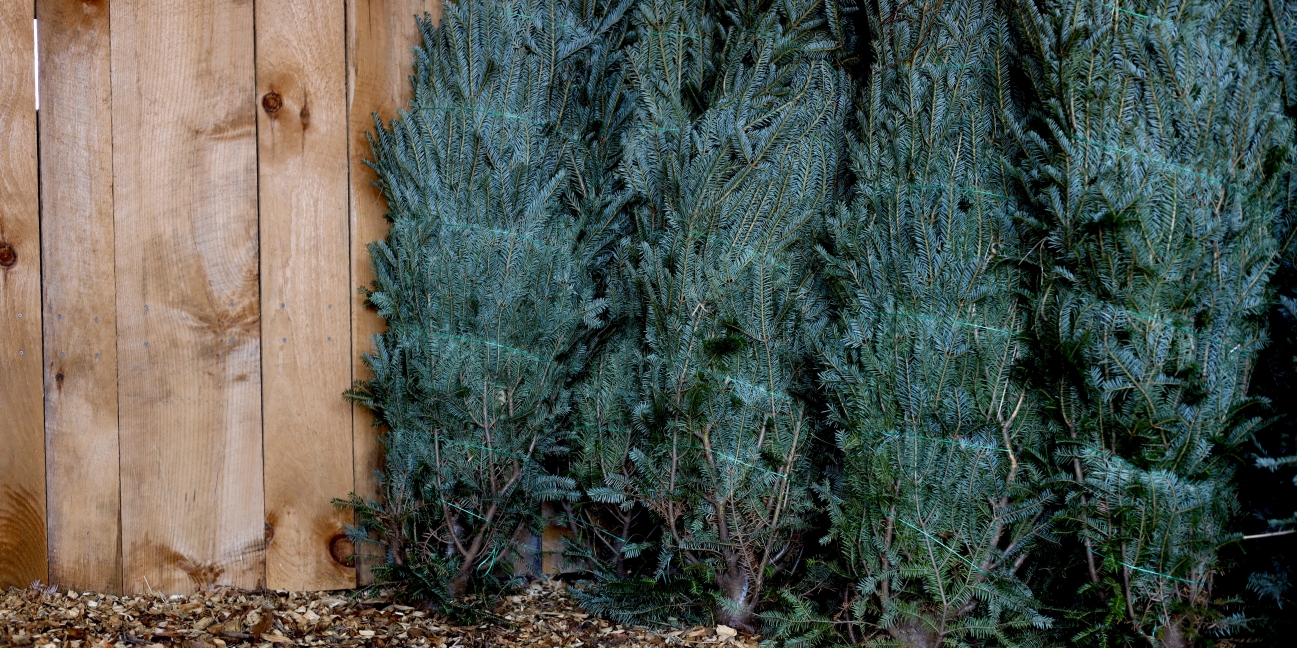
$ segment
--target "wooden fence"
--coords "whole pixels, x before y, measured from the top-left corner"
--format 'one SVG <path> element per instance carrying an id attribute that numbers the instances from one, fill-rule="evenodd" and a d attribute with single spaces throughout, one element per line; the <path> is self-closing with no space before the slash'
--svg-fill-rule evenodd
<path id="1" fill-rule="evenodd" d="M 0 587 L 44 582 L 105 592 L 186 592 L 209 584 L 306 590 L 354 587 L 358 572 L 344 563 L 351 546 L 341 534 L 351 515 L 330 505 L 332 498 L 373 492 L 379 446 L 368 416 L 345 403 L 340 394 L 365 370 L 357 359 L 381 323 L 362 304 L 356 288 L 370 280 L 367 244 L 384 234 L 383 207 L 364 160 L 373 111 L 390 118 L 407 100 L 416 14 L 440 13 L 436 0 L 3 0 L 0 4 L 0 484 Z M 40 111 L 35 111 L 35 55 L 39 56 Z M 39 54 L 33 52 L 33 14 L 39 21 Z"/>

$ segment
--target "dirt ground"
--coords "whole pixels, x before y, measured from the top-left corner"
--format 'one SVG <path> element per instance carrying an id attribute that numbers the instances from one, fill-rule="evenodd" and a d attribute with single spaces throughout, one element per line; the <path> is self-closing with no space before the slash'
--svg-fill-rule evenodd
<path id="1" fill-rule="evenodd" d="M 697 646 L 757 648 L 758 637 L 738 635 L 725 626 L 680 629 L 627 627 L 589 616 L 573 603 L 562 582 L 533 582 L 528 589 L 503 599 L 494 611 L 500 618 L 475 626 L 454 626 L 432 613 L 378 599 L 357 600 L 336 592 L 299 593 L 278 591 L 250 592 L 222 588 L 186 596 L 120 597 L 36 587 L 0 594 L 0 647 L 19 646 L 38 648 L 157 648 L 177 646 L 188 648 L 280 648 L 284 646 L 331 646 L 473 648 L 517 646 L 552 648 L 660 646 Z"/>

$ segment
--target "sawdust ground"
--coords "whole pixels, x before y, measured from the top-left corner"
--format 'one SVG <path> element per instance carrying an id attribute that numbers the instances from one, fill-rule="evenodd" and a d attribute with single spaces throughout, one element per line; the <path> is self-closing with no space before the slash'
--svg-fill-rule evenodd
<path id="1" fill-rule="evenodd" d="M 359 600 L 337 592 L 243 591 L 219 588 L 187 596 L 121 597 L 37 587 L 0 593 L 0 647 L 19 646 L 34 648 L 163 648 L 278 648 L 289 646 L 472 648 L 523 646 L 527 648 L 575 648 L 659 646 L 696 646 L 757 648 L 757 636 L 734 635 L 729 627 L 651 628 L 619 625 L 585 614 L 567 594 L 562 581 L 535 582 L 517 594 L 502 598 L 495 609 L 496 619 L 475 626 L 456 626 L 432 613 L 378 599 Z"/>

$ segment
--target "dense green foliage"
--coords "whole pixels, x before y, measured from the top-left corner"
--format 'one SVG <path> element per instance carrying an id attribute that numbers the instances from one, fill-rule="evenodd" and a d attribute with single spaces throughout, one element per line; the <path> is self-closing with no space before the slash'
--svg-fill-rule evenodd
<path id="1" fill-rule="evenodd" d="M 834 401 L 838 443 L 844 462 L 840 483 L 822 489 L 832 508 L 832 537 L 842 545 L 840 567 L 856 584 L 849 607 L 854 632 L 867 638 L 883 628 L 889 644 L 936 646 L 944 642 L 996 638 L 1017 644 L 1026 640 L 1021 629 L 1049 626 L 1018 572 L 1048 521 L 1049 492 L 1042 490 L 1036 398 L 1014 375 L 1024 350 L 1020 338 L 1026 320 L 1013 289 L 1018 279 L 1010 259 L 1021 254 L 1015 230 L 1004 134 L 997 115 L 1008 100 L 1007 29 L 991 3 L 972 0 L 959 4 L 910 4 L 882 2 L 869 10 L 876 54 L 862 107 L 860 137 L 852 152 L 856 198 L 831 221 L 830 276 L 837 294 L 839 322 L 823 344 L 824 382 Z"/>
<path id="2" fill-rule="evenodd" d="M 356 502 L 364 526 L 380 528 L 388 542 L 390 578 L 435 572 L 424 595 L 457 599 L 468 592 L 476 574 L 489 578 L 511 561 L 513 535 L 533 521 L 536 502 L 575 497 L 573 479 L 547 471 L 546 458 L 564 452 L 562 424 L 570 412 L 570 381 L 588 358 L 586 342 L 602 324 L 607 303 L 598 296 L 594 271 L 612 225 L 599 219 L 604 197 L 583 195 L 585 173 L 601 171 L 587 109 L 590 96 L 581 91 L 588 67 L 607 59 L 599 32 L 612 29 L 617 13 L 596 22 L 575 3 L 533 1 L 449 4 L 439 29 L 424 22 L 425 47 L 418 51 L 412 107 L 373 139 L 377 172 L 393 218 L 389 239 L 371 247 L 377 278 L 368 298 L 391 328 L 375 339 L 375 352 L 366 359 L 375 376 L 351 393 L 387 426 L 383 502 Z"/>
<path id="3" fill-rule="evenodd" d="M 1280 627 L 1256 616 L 1289 600 L 1284 552 L 1248 553 L 1240 532 L 1289 530 L 1293 507 L 1258 490 L 1291 472 L 1294 441 L 1282 414 L 1291 367 L 1293 189 L 1291 107 L 1297 76 L 1287 48 L 1297 10 L 1268 0 L 1103 2 L 1099 0 L 868 0 L 857 7 L 826 0 L 465 0 L 447 4 L 440 27 L 423 22 L 410 108 L 373 135 L 374 162 L 393 228 L 372 247 L 377 278 L 367 295 L 389 326 L 367 358 L 375 376 L 350 392 L 386 429 L 382 501 L 355 500 L 358 539 L 380 537 L 389 558 L 377 575 L 449 610 L 508 582 L 521 536 L 549 524 L 567 528 L 566 562 L 582 573 L 578 596 L 589 611 L 627 622 L 724 623 L 794 645 L 865 642 L 875 646 L 1088 645 L 1195 645 Z"/>
<path id="4" fill-rule="evenodd" d="M 635 368 L 639 400 L 606 403 L 615 425 L 608 426 L 605 415 L 590 421 L 599 428 L 635 428 L 642 431 L 633 446 L 610 441 L 630 459 L 596 495 L 650 511 L 657 523 L 655 572 L 639 589 L 664 610 L 671 610 L 676 580 L 695 579 L 714 601 L 716 617 L 737 627 L 748 627 L 767 579 L 793 561 L 808 504 L 810 424 L 806 406 L 793 394 L 793 385 L 809 359 L 803 329 L 811 318 L 809 236 L 826 208 L 836 169 L 833 143 L 840 125 L 840 74 L 819 54 L 836 48 L 818 2 L 769 6 L 742 2 L 719 8 L 700 3 L 641 3 L 632 22 L 638 39 L 627 51 L 627 66 L 637 90 L 636 119 L 627 132 L 623 173 L 636 198 L 637 237 L 628 254 L 635 293 L 643 302 L 642 363 L 624 362 L 617 369 Z M 626 615 L 623 581 L 586 602 L 595 610 Z M 728 8 L 725 20 L 710 22 L 708 13 Z M 645 600 L 632 599 L 632 609 L 645 607 Z"/>
<path id="5" fill-rule="evenodd" d="M 1249 375 L 1265 338 L 1259 323 L 1275 258 L 1272 233 L 1290 134 L 1279 110 L 1278 89 L 1257 62 L 1270 46 L 1261 3 L 1136 3 L 1119 10 L 1106 3 L 1081 1 L 1018 7 L 1026 49 L 1034 54 L 1039 118 L 1049 126 L 1033 134 L 1025 172 L 1036 202 L 1029 236 L 1037 238 L 1031 309 L 1042 385 L 1057 432 L 1055 454 L 1061 469 L 1071 473 L 1060 518 L 1068 527 L 1067 539 L 1084 571 L 1076 640 L 1113 641 L 1129 636 L 1173 646 L 1187 645 L 1209 630 L 1229 632 L 1230 623 L 1212 603 L 1212 581 L 1221 567 L 1217 552 L 1229 541 L 1236 508 L 1227 453 L 1249 438 L 1260 421 L 1247 413 Z"/>

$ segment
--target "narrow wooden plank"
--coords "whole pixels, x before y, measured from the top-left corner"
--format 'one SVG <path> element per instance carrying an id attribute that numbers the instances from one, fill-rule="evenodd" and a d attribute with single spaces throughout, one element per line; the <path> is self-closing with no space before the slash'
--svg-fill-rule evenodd
<path id="1" fill-rule="evenodd" d="M 354 376 L 359 380 L 371 375 L 360 359 L 360 355 L 372 350 L 371 337 L 384 329 L 382 322 L 355 289 L 370 284 L 374 279 L 367 245 L 386 236 L 388 225 L 384 217 L 385 205 L 379 192 L 371 185 L 375 175 L 363 162 L 372 156 L 365 134 L 374 128 L 373 113 L 387 121 L 408 104 L 411 93 L 409 80 L 413 64 L 412 49 L 421 41 L 414 17 L 429 14 L 437 21 L 441 15 L 440 0 L 350 0 L 348 21 L 348 46 L 350 157 L 352 329 Z M 381 462 L 381 444 L 369 412 L 357 406 L 354 417 L 354 448 L 355 492 L 362 497 L 375 498 L 379 495 L 376 474 Z M 369 568 L 383 560 L 373 548 L 358 548 L 356 559 L 359 583 L 363 585 L 373 581 Z"/>
<path id="2" fill-rule="evenodd" d="M 0 591 L 10 586 L 26 586 L 36 580 L 47 580 L 45 517 L 46 506 L 44 436 L 41 377 L 42 373 L 39 214 L 33 25 L 34 7 L 32 0 L 6 0 L 0 3 L 0 449 L 0 567 Z"/>
<path id="3" fill-rule="evenodd" d="M 119 486 L 112 174 L 111 91 L 108 4 L 66 0 L 38 0 L 42 96 L 40 146 L 45 362 L 45 422 L 48 493 L 49 572 L 51 582 L 79 590 L 117 593 L 121 591 L 119 505 Z"/>
<path id="4" fill-rule="evenodd" d="M 341 394 L 350 386 L 349 253 L 346 92 L 345 9 L 343 2 L 302 2 L 298 0 L 259 0 L 256 4 L 258 125 L 261 228 L 263 375 L 266 528 L 270 538 L 266 551 L 267 585 L 273 589 L 320 590 L 355 587 L 355 569 L 344 562 L 352 552 L 344 531 L 353 516 L 331 504 L 333 498 L 346 498 L 352 490 L 352 410 Z"/>
<path id="5" fill-rule="evenodd" d="M 121 461 L 123 582 L 125 592 L 184 593 L 212 583 L 251 588 L 263 585 L 265 544 L 261 420 L 260 336 L 253 3 L 249 0 L 125 0 L 112 3 L 111 25 L 115 226 Z"/>

